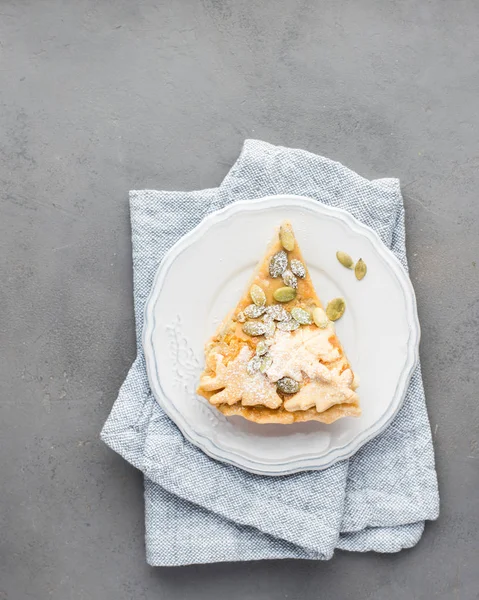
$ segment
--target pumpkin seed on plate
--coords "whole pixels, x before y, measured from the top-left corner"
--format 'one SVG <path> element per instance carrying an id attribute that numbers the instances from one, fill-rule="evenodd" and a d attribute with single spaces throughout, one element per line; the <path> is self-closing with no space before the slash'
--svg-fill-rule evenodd
<path id="1" fill-rule="evenodd" d="M 347 268 L 352 269 L 354 264 L 353 260 L 350 255 L 345 252 L 341 251 L 337 251 L 336 256 L 338 260 L 341 264 Z"/>
<path id="2" fill-rule="evenodd" d="M 238 322 L 243 323 L 245 322 L 246 318 L 243 312 L 241 311 L 237 314 L 237 318 L 236 316 Z"/>
<path id="3" fill-rule="evenodd" d="M 298 281 L 296 276 L 293 274 L 291 270 L 287 269 L 283 272 L 282 278 L 285 285 L 286 286 L 291 287 L 296 289 L 298 285 Z"/>
<path id="4" fill-rule="evenodd" d="M 291 287 L 281 287 L 276 290 L 273 294 L 274 299 L 279 302 L 284 303 L 289 302 L 295 298 L 297 293 L 295 289 Z"/>
<path id="5" fill-rule="evenodd" d="M 283 249 L 272 256 L 269 265 L 269 273 L 272 278 L 278 278 L 283 274 L 287 267 L 288 260 L 286 252 Z"/>
<path id="6" fill-rule="evenodd" d="M 266 303 L 266 296 L 263 290 L 259 285 L 255 284 L 254 283 L 251 287 L 250 292 L 250 296 L 254 304 L 258 306 L 264 306 Z"/>
<path id="7" fill-rule="evenodd" d="M 280 230 L 280 240 L 282 245 L 285 250 L 290 251 L 294 250 L 295 245 L 295 241 L 294 234 L 290 225 L 289 224 L 285 225 L 281 225 Z"/>
<path id="8" fill-rule="evenodd" d="M 362 260 L 364 259 L 360 258 L 355 267 L 355 275 L 358 280 L 362 280 L 365 276 L 367 272 L 367 268 L 366 263 Z"/>
<path id="9" fill-rule="evenodd" d="M 296 259 L 292 259 L 290 262 L 290 266 L 292 273 L 298 277 L 303 278 L 307 277 L 306 276 L 306 269 L 302 262 L 300 260 Z"/>
<path id="10" fill-rule="evenodd" d="M 334 299 L 329 302 L 326 308 L 326 315 L 331 321 L 335 321 L 339 319 L 344 313 L 346 306 L 345 300 L 340 297 Z"/>
<path id="11" fill-rule="evenodd" d="M 296 307 L 291 310 L 291 315 L 296 321 L 302 325 L 307 325 L 312 324 L 313 320 L 311 313 L 304 309 L 299 307 Z"/>
<path id="12" fill-rule="evenodd" d="M 260 321 L 248 321 L 243 324 L 242 328 L 244 333 L 251 336 L 261 336 L 266 332 L 267 326 L 264 322 Z"/>
<path id="13" fill-rule="evenodd" d="M 266 309 L 264 306 L 258 306 L 255 304 L 250 304 L 243 311 L 245 316 L 249 318 L 257 318 L 261 316 L 265 313 Z"/>
<path id="14" fill-rule="evenodd" d="M 298 392 L 300 388 L 300 384 L 292 378 L 287 377 L 283 377 L 283 378 L 277 381 L 277 389 L 282 392 L 286 394 L 294 394 Z"/>
<path id="15" fill-rule="evenodd" d="M 327 328 L 330 322 L 324 310 L 320 307 L 315 307 L 313 310 L 312 314 L 314 322 L 320 329 L 324 329 Z"/>

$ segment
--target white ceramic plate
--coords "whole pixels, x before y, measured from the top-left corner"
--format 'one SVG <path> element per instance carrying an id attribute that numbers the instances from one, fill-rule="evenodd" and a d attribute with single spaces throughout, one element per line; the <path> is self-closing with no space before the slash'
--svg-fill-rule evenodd
<path id="1" fill-rule="evenodd" d="M 143 342 L 149 380 L 155 398 L 187 439 L 213 458 L 258 474 L 281 475 L 306 470 L 326 468 L 335 462 L 349 457 L 386 427 L 401 406 L 417 359 L 420 333 L 414 293 L 410 280 L 397 260 L 372 230 L 361 224 L 347 212 L 325 206 L 313 200 L 295 196 L 276 196 L 259 200 L 238 202 L 209 216 L 170 250 L 159 267 L 145 311 Z M 204 363 L 203 346 L 224 317 L 236 304 L 243 293 L 255 266 L 262 257 L 276 227 L 286 218 L 291 221 L 318 294 L 324 303 L 337 296 L 345 297 L 347 310 L 335 327 L 351 363 L 361 382 L 358 391 L 363 412 L 361 418 L 343 418 L 330 425 L 313 422 L 290 425 L 259 425 L 237 417 L 227 418 L 194 392 Z M 340 265 L 335 256 L 339 248 L 357 258 L 362 257 L 368 265 L 368 275 L 359 283 L 352 272 Z"/>

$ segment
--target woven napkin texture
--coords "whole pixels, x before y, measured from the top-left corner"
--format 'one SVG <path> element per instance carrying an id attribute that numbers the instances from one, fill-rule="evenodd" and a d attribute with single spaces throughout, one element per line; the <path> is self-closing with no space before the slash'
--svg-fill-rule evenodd
<path id="1" fill-rule="evenodd" d="M 146 550 L 148 564 L 160 566 L 279 558 L 330 559 L 336 548 L 353 551 L 395 552 L 418 543 L 426 521 L 438 518 L 439 499 L 430 426 L 427 415 L 420 366 L 414 372 L 403 406 L 391 425 L 350 459 L 336 464 L 323 471 L 307 472 L 281 477 L 258 476 L 213 460 L 187 441 L 155 401 L 149 387 L 141 341 L 144 308 L 157 267 L 171 246 L 210 213 L 238 200 L 248 200 L 276 194 L 295 194 L 309 197 L 328 205 L 344 209 L 378 233 L 383 243 L 395 254 L 406 270 L 404 210 L 398 179 L 366 180 L 339 163 L 305 151 L 276 146 L 258 140 L 247 140 L 239 157 L 219 188 L 189 192 L 153 191 L 131 191 L 130 196 L 132 235 L 135 309 L 138 355 L 130 370 L 101 434 L 104 442 L 145 474 Z"/>

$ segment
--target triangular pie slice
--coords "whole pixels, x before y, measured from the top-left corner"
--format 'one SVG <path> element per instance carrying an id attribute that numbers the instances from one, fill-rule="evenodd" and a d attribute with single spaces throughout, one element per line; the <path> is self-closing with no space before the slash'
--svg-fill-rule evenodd
<path id="1" fill-rule="evenodd" d="M 359 398 L 356 393 L 357 381 L 335 331 L 334 324 L 328 319 L 315 290 L 290 222 L 284 221 L 276 234 L 255 271 L 245 294 L 236 307 L 219 326 L 215 334 L 205 345 L 206 367 L 201 377 L 197 391 L 226 416 L 237 415 L 258 423 L 291 423 L 313 420 L 331 423 L 344 416 L 360 416 Z"/>

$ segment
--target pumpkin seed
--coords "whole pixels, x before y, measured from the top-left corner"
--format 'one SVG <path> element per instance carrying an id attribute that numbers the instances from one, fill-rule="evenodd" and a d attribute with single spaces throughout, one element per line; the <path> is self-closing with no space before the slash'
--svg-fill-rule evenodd
<path id="1" fill-rule="evenodd" d="M 352 269 L 354 264 L 353 260 L 350 255 L 345 252 L 341 251 L 337 251 L 336 256 L 338 260 L 341 264 L 347 268 Z"/>
<path id="2" fill-rule="evenodd" d="M 256 355 L 261 356 L 265 355 L 268 351 L 268 346 L 265 341 L 264 342 L 263 340 L 259 342 L 256 347 Z"/>
<path id="3" fill-rule="evenodd" d="M 257 318 L 261 316 L 265 313 L 266 309 L 264 306 L 258 306 L 255 304 L 250 304 L 243 311 L 245 316 L 249 318 Z"/>
<path id="4" fill-rule="evenodd" d="M 266 326 L 265 332 L 264 334 L 266 338 L 271 338 L 275 335 L 276 326 L 275 322 L 272 320 L 265 323 L 265 328 Z"/>
<path id="5" fill-rule="evenodd" d="M 281 225 L 280 230 L 280 240 L 282 245 L 285 250 L 290 251 L 294 250 L 295 245 L 295 241 L 294 234 L 290 225 L 286 223 L 285 225 Z"/>
<path id="6" fill-rule="evenodd" d="M 260 370 L 260 368 L 262 361 L 261 357 L 257 356 L 254 356 L 248 363 L 246 367 L 248 374 L 253 375 Z"/>
<path id="7" fill-rule="evenodd" d="M 303 278 L 307 277 L 306 276 L 306 269 L 302 262 L 297 259 L 292 259 L 290 262 L 290 266 L 292 273 L 298 277 Z"/>
<path id="8" fill-rule="evenodd" d="M 291 310 L 291 315 L 296 321 L 302 325 L 307 325 L 312 324 L 313 320 L 311 315 L 308 311 L 300 307 L 296 307 Z"/>
<path id="9" fill-rule="evenodd" d="M 259 285 L 255 284 L 251 285 L 250 294 L 252 300 L 255 305 L 260 306 L 264 306 L 266 303 L 266 296 L 263 290 Z"/>
<path id="10" fill-rule="evenodd" d="M 315 307 L 312 313 L 313 319 L 315 324 L 321 329 L 323 329 L 327 328 L 330 322 L 325 312 L 322 308 L 319 307 Z"/>
<path id="11" fill-rule="evenodd" d="M 288 320 L 280 322 L 277 324 L 277 328 L 281 331 L 287 331 L 285 332 L 293 331 L 297 330 L 300 326 L 299 322 L 292 318 Z"/>
<path id="12" fill-rule="evenodd" d="M 365 276 L 367 272 L 367 267 L 365 262 L 360 258 L 355 267 L 355 275 L 358 280 L 362 280 Z"/>
<path id="13" fill-rule="evenodd" d="M 298 392 L 300 388 L 300 384 L 292 378 L 287 377 L 283 377 L 283 378 L 277 381 L 277 389 L 282 392 L 286 394 L 294 394 Z"/>
<path id="14" fill-rule="evenodd" d="M 237 314 L 237 318 L 236 316 L 238 322 L 243 323 L 245 322 L 246 318 L 243 312 L 241 311 Z"/>
<path id="15" fill-rule="evenodd" d="M 288 261 L 286 252 L 283 249 L 272 256 L 269 265 L 269 273 L 272 278 L 277 278 L 281 276 L 284 272 L 286 270 Z"/>
<path id="16" fill-rule="evenodd" d="M 346 306 L 345 300 L 340 297 L 334 299 L 329 302 L 326 308 L 326 315 L 331 321 L 335 321 L 339 319 L 344 313 Z"/>
<path id="17" fill-rule="evenodd" d="M 289 302 L 295 298 L 297 293 L 295 289 L 291 287 L 281 287 L 276 290 L 273 294 L 274 299 L 279 302 L 284 303 Z"/>
<path id="18" fill-rule="evenodd" d="M 259 321 L 248 321 L 243 324 L 242 328 L 244 333 L 251 336 L 260 336 L 264 334 L 267 328 L 266 323 Z"/>
<path id="19" fill-rule="evenodd" d="M 261 373 L 263 373 L 267 371 L 271 365 L 272 365 L 273 361 L 272 357 L 268 354 L 266 354 L 262 359 L 261 364 L 259 369 Z"/>
<path id="20" fill-rule="evenodd" d="M 285 308 L 280 305 L 274 305 L 267 307 L 265 318 L 266 320 L 266 315 L 272 319 L 276 321 L 284 321 L 290 319 L 290 314 Z"/>
<path id="21" fill-rule="evenodd" d="M 291 270 L 287 269 L 283 272 L 282 278 L 285 285 L 286 286 L 291 287 L 296 289 L 298 285 L 298 281 L 296 276 L 293 274 Z"/>

